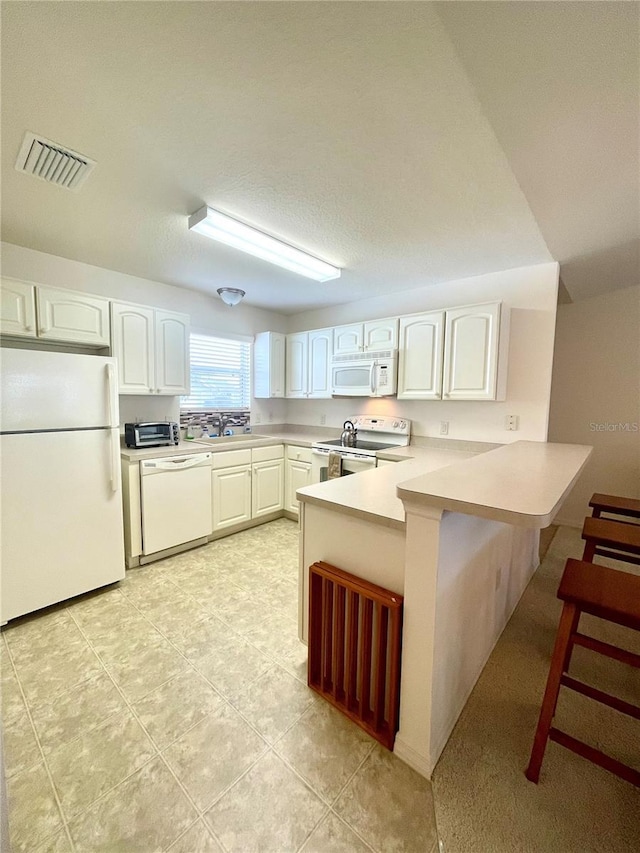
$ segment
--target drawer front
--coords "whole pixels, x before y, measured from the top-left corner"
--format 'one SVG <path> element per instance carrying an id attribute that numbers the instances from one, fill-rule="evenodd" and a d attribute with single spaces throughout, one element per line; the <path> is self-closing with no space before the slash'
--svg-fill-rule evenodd
<path id="1" fill-rule="evenodd" d="M 293 460 L 310 463 L 312 462 L 312 453 L 311 448 L 289 445 L 287 448 L 287 458 Z"/>
<path id="2" fill-rule="evenodd" d="M 214 452 L 212 456 L 212 467 L 214 470 L 222 468 L 245 465 L 250 465 L 252 461 L 252 452 L 250 448 L 239 450 Z"/>
<path id="3" fill-rule="evenodd" d="M 253 448 L 251 452 L 252 454 L 252 462 L 258 462 L 267 461 L 284 458 L 284 445 L 278 445 L 274 446 Z"/>

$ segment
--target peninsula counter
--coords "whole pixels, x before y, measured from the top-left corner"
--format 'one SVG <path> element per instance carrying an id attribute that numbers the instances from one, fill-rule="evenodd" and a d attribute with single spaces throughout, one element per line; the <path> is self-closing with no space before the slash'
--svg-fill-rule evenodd
<path id="1" fill-rule="evenodd" d="M 538 557 L 539 530 L 549 525 L 586 464 L 592 448 L 585 446 L 522 441 L 483 452 L 407 447 L 412 459 L 299 490 L 301 535 L 299 621 L 301 639 L 306 642 L 308 629 L 308 567 L 320 559 L 404 596 L 400 727 L 393 750 L 417 771 L 429 777 L 461 711 L 494 646 L 539 562 Z"/>

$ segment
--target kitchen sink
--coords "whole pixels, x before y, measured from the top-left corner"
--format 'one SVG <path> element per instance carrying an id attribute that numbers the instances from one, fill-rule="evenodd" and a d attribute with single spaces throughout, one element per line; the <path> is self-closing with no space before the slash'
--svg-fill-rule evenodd
<path id="1" fill-rule="evenodd" d="M 194 439 L 194 443 L 211 445 L 224 444 L 232 444 L 241 443 L 249 441 L 268 439 L 273 438 L 270 436 L 257 434 L 255 433 L 247 433 L 245 434 L 241 434 L 229 436 L 213 437 L 202 438 Z"/>

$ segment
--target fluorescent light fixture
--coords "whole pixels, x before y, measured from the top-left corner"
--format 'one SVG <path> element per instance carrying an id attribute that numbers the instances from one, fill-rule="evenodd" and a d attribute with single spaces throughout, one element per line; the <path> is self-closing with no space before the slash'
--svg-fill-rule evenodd
<path id="1" fill-rule="evenodd" d="M 216 289 L 218 294 L 224 303 L 230 306 L 235 306 L 242 300 L 245 295 L 245 291 L 240 289 L 225 287 Z"/>
<path id="2" fill-rule="evenodd" d="M 189 229 L 289 270 L 321 282 L 341 277 L 341 269 L 310 255 L 271 236 L 207 206 L 205 206 L 189 217 Z"/>

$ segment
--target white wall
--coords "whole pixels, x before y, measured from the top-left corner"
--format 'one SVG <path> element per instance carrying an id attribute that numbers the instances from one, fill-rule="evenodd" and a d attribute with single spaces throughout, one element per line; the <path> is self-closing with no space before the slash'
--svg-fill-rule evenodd
<path id="1" fill-rule="evenodd" d="M 640 287 L 632 287 L 571 304 L 559 306 L 556 333 L 556 351 L 553 372 L 549 439 L 553 441 L 594 445 L 594 450 L 590 462 L 562 507 L 556 520 L 581 527 L 592 493 L 597 492 L 640 498 Z M 628 431 L 619 427 L 628 424 Z"/>
<path id="2" fill-rule="evenodd" d="M 438 436 L 441 419 L 449 421 L 449 438 L 503 443 L 523 439 L 546 441 L 547 432 L 558 284 L 558 264 L 548 263 L 448 282 L 384 297 L 379 297 L 299 314 L 290 318 L 288 331 L 292 332 L 461 305 L 501 300 L 511 308 L 511 327 L 507 400 L 503 402 L 417 401 L 397 401 L 393 398 L 373 399 L 289 400 L 287 408 L 289 423 L 319 425 L 324 414 L 328 426 L 339 427 L 348 416 L 359 413 L 396 414 L 413 419 L 414 434 L 425 436 Z M 519 418 L 519 431 L 505 430 L 506 414 L 516 414 Z"/>
<path id="3" fill-rule="evenodd" d="M 3 242 L 2 246 L 2 276 L 105 296 L 111 299 L 137 303 L 190 314 L 193 330 L 217 334 L 230 334 L 253 337 L 257 332 L 266 330 L 286 331 L 286 318 L 282 315 L 241 304 L 233 308 L 225 305 L 217 297 L 97 267 Z M 176 419 L 179 408 L 178 397 L 151 398 L 144 396 L 120 396 L 120 422 L 137 419 Z M 253 400 L 251 414 L 260 416 L 263 423 L 285 421 L 286 400 Z"/>

